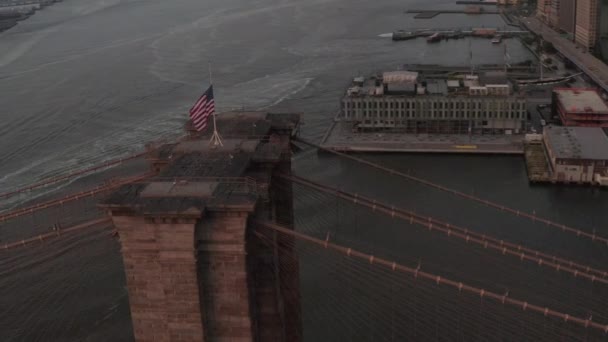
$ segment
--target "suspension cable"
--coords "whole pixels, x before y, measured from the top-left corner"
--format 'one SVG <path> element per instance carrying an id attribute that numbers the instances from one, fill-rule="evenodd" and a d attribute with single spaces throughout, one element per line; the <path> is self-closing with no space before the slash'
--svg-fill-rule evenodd
<path id="1" fill-rule="evenodd" d="M 46 179 L 36 183 L 11 191 L 0 194 L 0 199 L 12 197 L 12 196 L 38 188 L 54 184 L 63 181 L 68 180 L 74 177 L 80 176 L 97 171 L 121 164 L 125 162 L 139 158 L 147 154 L 149 152 L 142 152 L 125 157 L 109 161 L 84 169 L 73 171 L 66 174 Z"/>
<path id="2" fill-rule="evenodd" d="M 485 205 L 514 215 L 520 217 L 544 223 L 549 226 L 560 229 L 562 231 L 584 237 L 596 242 L 604 242 L 608 247 L 608 238 L 602 236 L 598 236 L 595 232 L 592 233 L 575 228 L 528 213 L 524 211 L 518 210 L 478 197 L 467 194 L 461 191 L 446 187 L 422 178 L 414 176 L 386 167 L 380 165 L 361 158 L 350 155 L 345 153 L 332 150 L 313 143 L 296 136 L 296 141 L 300 142 L 323 151 L 334 154 L 388 173 L 397 176 L 446 192 L 476 202 L 481 203 Z"/>
<path id="3" fill-rule="evenodd" d="M 66 228 L 63 228 L 29 238 L 14 242 L 4 244 L 0 246 L 0 250 L 6 250 L 13 249 L 26 246 L 35 243 L 39 242 L 41 243 L 49 239 L 54 238 L 61 237 L 62 235 L 95 226 L 101 224 L 108 223 L 112 222 L 110 218 L 102 218 L 90 221 Z"/>
<path id="4" fill-rule="evenodd" d="M 87 190 L 65 196 L 65 197 L 37 204 L 27 207 L 14 210 L 0 215 L 0 222 L 2 222 L 18 217 L 33 213 L 37 211 L 64 204 L 84 198 L 89 197 L 118 188 L 119 187 L 131 183 L 140 181 L 155 175 L 155 173 L 150 172 L 144 174 L 119 180 Z"/>
<path id="5" fill-rule="evenodd" d="M 301 177 L 281 175 L 283 177 L 291 180 L 296 183 L 309 187 L 322 192 L 337 196 L 358 205 L 366 207 L 392 217 L 396 217 L 424 227 L 431 231 L 436 230 L 444 233 L 449 237 L 456 237 L 469 243 L 473 243 L 506 255 L 514 256 L 522 260 L 533 262 L 541 266 L 552 268 L 558 271 L 563 271 L 579 278 L 579 276 L 592 282 L 599 282 L 604 284 L 608 284 L 608 280 L 602 275 L 606 272 L 599 270 L 593 270 L 601 274 L 600 276 L 588 273 L 587 269 L 591 270 L 592 268 L 588 266 L 578 264 L 568 260 L 536 251 L 519 245 L 509 244 L 517 247 L 513 248 L 505 244 L 504 240 L 502 244 L 493 242 L 488 237 L 454 225 L 443 223 L 432 218 L 416 214 L 412 212 L 390 206 L 358 195 L 352 194 L 310 181 Z M 532 252 L 527 254 L 521 251 L 525 249 Z M 577 269 L 573 267 L 576 264 L 583 269 Z M 545 259 L 544 255 L 548 256 L 550 259 Z M 499 240 L 493 237 L 492 240 Z"/>
<path id="6" fill-rule="evenodd" d="M 330 242 L 329 239 L 323 240 L 315 238 L 269 222 L 255 221 L 258 225 L 319 246 L 336 251 L 349 257 L 354 257 L 379 266 L 409 274 L 416 279 L 422 279 L 434 282 L 437 284 L 446 285 L 456 289 L 460 292 L 467 292 L 481 297 L 479 298 L 489 298 L 501 303 L 520 308 L 524 311 L 528 310 L 542 314 L 545 316 L 559 319 L 579 325 L 586 328 L 593 328 L 608 333 L 608 325 L 593 322 L 591 318 L 585 319 L 548 308 L 532 304 L 525 301 L 509 297 L 506 293 L 502 295 L 494 292 L 472 286 L 420 270 L 420 267 L 413 268 L 394 262 Z"/>

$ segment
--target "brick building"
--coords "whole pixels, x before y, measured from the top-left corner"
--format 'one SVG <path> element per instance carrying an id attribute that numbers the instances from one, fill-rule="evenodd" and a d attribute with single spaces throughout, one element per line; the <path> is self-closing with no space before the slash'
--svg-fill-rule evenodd
<path id="1" fill-rule="evenodd" d="M 539 19 L 546 23 L 548 23 L 549 14 L 551 7 L 551 0 L 537 0 L 537 5 L 536 14 Z"/>
<path id="2" fill-rule="evenodd" d="M 125 269 L 135 341 L 299 341 L 301 336 L 298 267 L 287 270 L 279 268 L 279 260 L 285 256 L 294 261 L 293 241 L 283 236 L 274 236 L 269 243 L 257 236 L 255 220 L 271 221 L 290 228 L 293 223 L 292 184 L 279 176 L 291 172 L 290 140 L 297 130 L 300 115 L 292 114 L 281 115 L 256 112 L 218 114 L 217 124 L 224 137 L 223 146 L 210 146 L 208 134 L 202 137 L 194 133 L 187 139 L 161 147 L 150 154 L 151 167 L 158 175 L 146 181 L 123 186 L 101 204 L 111 217 L 120 237 Z"/>
<path id="3" fill-rule="evenodd" d="M 416 72 L 404 71 L 392 71 L 368 78 L 359 77 L 355 79 L 342 99 L 342 108 L 341 119 L 352 124 L 356 129 L 371 130 L 397 130 L 408 133 L 477 134 L 521 134 L 526 130 L 527 116 L 526 98 L 523 94 L 514 92 L 504 72 L 486 72 L 479 75 L 461 74 L 448 78 L 426 77 Z"/>
<path id="4" fill-rule="evenodd" d="M 608 185 L 608 138 L 603 129 L 596 127 L 561 127 L 547 126 L 543 131 L 543 140 L 550 162 L 552 176 L 554 181 L 558 182 Z"/>
<path id="5" fill-rule="evenodd" d="M 558 28 L 559 27 L 559 23 L 561 4 L 562 0 L 551 0 L 550 3 L 548 12 L 548 16 L 547 20 L 549 25 L 554 28 Z"/>
<path id="6" fill-rule="evenodd" d="M 594 49 L 599 38 L 598 34 L 599 26 L 599 0 L 577 0 L 576 5 L 575 42 L 588 49 Z"/>
<path id="7" fill-rule="evenodd" d="M 601 97 L 596 89 L 570 88 L 557 88 L 553 90 L 552 105 L 552 111 L 554 116 L 559 116 L 562 122 L 566 126 L 608 127 L 608 105 Z"/>
<path id="8" fill-rule="evenodd" d="M 575 36 L 576 16 L 576 12 L 577 0 L 560 0 L 560 3 L 558 15 L 558 29 L 562 31 L 567 33 L 572 40 L 573 40 Z"/>
<path id="9" fill-rule="evenodd" d="M 602 4 L 602 0 L 538 0 L 537 5 L 536 14 L 538 18 L 546 24 L 557 30 L 567 33 L 572 40 L 579 45 L 587 49 L 591 50 L 595 49 L 601 37 L 603 31 L 601 30 L 608 25 L 602 26 L 600 19 L 600 7 Z"/>

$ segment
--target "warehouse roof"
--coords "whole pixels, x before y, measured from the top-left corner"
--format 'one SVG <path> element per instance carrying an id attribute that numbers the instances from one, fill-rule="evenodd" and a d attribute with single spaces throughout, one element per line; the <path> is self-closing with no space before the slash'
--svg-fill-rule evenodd
<path id="1" fill-rule="evenodd" d="M 404 71 L 391 71 L 389 72 L 384 72 L 382 78 L 384 83 L 388 84 L 393 83 L 413 83 L 417 82 L 418 76 L 418 72 Z"/>
<path id="2" fill-rule="evenodd" d="M 502 71 L 489 71 L 482 73 L 480 76 L 480 80 L 482 84 L 487 85 L 501 85 L 508 84 L 509 82 L 506 72 Z"/>
<path id="3" fill-rule="evenodd" d="M 608 105 L 603 100 L 595 89 L 560 88 L 554 90 L 554 92 L 557 96 L 557 100 L 561 103 L 565 111 L 573 113 L 604 114 L 608 115 Z"/>
<path id="4" fill-rule="evenodd" d="M 608 160 L 608 137 L 602 128 L 596 127 L 570 127 L 546 126 L 544 132 L 547 138 L 548 147 L 552 150 L 556 158 L 567 159 L 607 160 Z"/>

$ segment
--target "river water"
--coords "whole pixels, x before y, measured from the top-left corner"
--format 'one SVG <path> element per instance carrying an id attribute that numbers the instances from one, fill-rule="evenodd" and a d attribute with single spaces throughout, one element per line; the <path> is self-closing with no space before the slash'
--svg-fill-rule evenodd
<path id="1" fill-rule="evenodd" d="M 468 65 L 469 51 L 464 40 L 428 44 L 423 40 L 396 43 L 384 36 L 395 29 L 447 27 L 505 26 L 499 16 L 441 15 L 429 20 L 417 20 L 403 12 L 408 8 L 453 8 L 452 1 L 342 0 L 63 0 L 0 35 L 0 193 L 43 178 L 140 150 L 146 141 L 179 135 L 190 105 L 208 85 L 208 62 L 212 67 L 217 106 L 221 109 L 243 108 L 303 112 L 303 137 L 319 141 L 339 105 L 339 99 L 352 76 L 398 68 L 401 64 L 424 63 Z M 48 256 L 23 267 L 22 274 L 2 268 L 0 303 L 6 309 L 0 313 L 0 337 L 4 340 L 51 340 L 131 341 L 132 335 L 118 243 L 104 239 L 84 242 L 67 242 Z M 419 155 L 374 155 L 367 158 L 521 209 L 533 211 L 556 220 L 608 236 L 607 192 L 585 188 L 533 187 L 527 183 L 523 160 L 518 157 Z M 400 181 L 344 161 L 308 152 L 295 158 L 295 172 L 442 218 L 564 255 L 600 266 L 608 260 L 606 250 L 568 235 L 498 213 L 404 181 Z M 478 266 L 449 265 L 450 260 L 469 260 L 461 245 L 445 240 L 442 245 L 407 244 L 408 254 L 428 254 L 425 258 L 447 262 L 436 270 L 481 282 L 492 280 L 487 273 L 474 273 Z M 365 237 L 375 249 L 387 251 L 395 240 L 415 238 L 393 230 L 370 235 L 351 231 L 338 224 L 345 240 Z M 472 40 L 473 63 L 502 63 L 504 50 L 484 40 Z M 541 285 L 526 293 L 534 296 L 567 294 L 571 287 L 581 292 L 581 301 L 593 303 L 597 289 L 580 289 L 576 282 L 554 292 L 544 291 L 550 278 L 534 276 Z M 310 328 L 309 340 L 374 340 L 376 335 L 360 339 L 339 334 L 327 339 L 323 329 L 314 330 L 316 311 L 305 305 L 305 328 Z M 307 267 L 302 270 L 304 295 L 316 298 L 314 289 L 323 274 Z M 507 40 L 512 63 L 532 58 L 528 51 L 515 40 Z M 319 213 L 303 205 L 297 214 L 311 220 L 302 226 L 320 224 Z M 526 283 L 526 278 L 514 277 L 503 282 Z M 539 298 L 540 302 L 558 303 L 561 298 Z M 603 320 L 605 314 L 597 311 L 594 319 Z M 409 339 L 421 340 L 420 334 L 409 335 Z M 449 338 L 449 330 L 445 326 L 441 331 Z"/>

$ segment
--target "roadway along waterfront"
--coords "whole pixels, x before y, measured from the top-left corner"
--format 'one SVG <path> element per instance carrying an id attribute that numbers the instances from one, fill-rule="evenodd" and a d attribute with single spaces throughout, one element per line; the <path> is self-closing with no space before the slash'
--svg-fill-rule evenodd
<path id="1" fill-rule="evenodd" d="M 521 21 L 530 31 L 542 36 L 545 41 L 551 42 L 560 53 L 577 65 L 580 70 L 584 72 L 600 86 L 604 91 L 608 92 L 608 65 L 582 49 L 577 47 L 572 41 L 566 39 L 552 29 L 545 25 L 535 18 L 522 18 Z"/>

